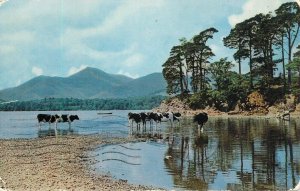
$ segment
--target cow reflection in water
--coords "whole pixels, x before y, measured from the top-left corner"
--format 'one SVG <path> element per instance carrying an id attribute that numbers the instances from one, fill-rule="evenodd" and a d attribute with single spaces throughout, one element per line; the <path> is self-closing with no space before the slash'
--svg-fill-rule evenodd
<path id="1" fill-rule="evenodd" d="M 186 136 L 175 136 L 172 132 L 167 138 L 169 145 L 169 147 L 165 155 L 164 162 L 165 160 L 165 165 L 168 170 L 169 174 L 173 175 L 174 179 L 174 183 L 176 186 L 185 188 L 191 190 L 207 190 L 210 179 L 210 175 L 205 171 L 207 160 L 206 151 L 208 144 L 208 136 L 203 133 L 197 134 L 199 133 L 195 132 L 195 137 L 191 139 L 190 137 Z M 192 155 L 193 161 L 190 161 Z M 193 153 L 190 152 L 193 151 Z"/>
<path id="2" fill-rule="evenodd" d="M 163 136 L 161 132 L 159 131 L 152 131 L 144 132 L 140 133 L 139 131 L 130 131 L 129 134 L 130 137 L 140 138 L 155 139 L 163 139 Z"/>
<path id="3" fill-rule="evenodd" d="M 39 138 L 50 137 L 55 136 L 55 137 L 59 136 L 74 135 L 75 133 L 76 132 L 72 129 L 44 129 L 46 130 L 39 129 L 38 132 L 38 136 Z"/>

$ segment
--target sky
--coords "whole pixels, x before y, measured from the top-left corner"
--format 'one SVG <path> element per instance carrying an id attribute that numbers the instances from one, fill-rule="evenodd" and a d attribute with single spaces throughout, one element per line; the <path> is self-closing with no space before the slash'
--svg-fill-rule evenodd
<path id="1" fill-rule="evenodd" d="M 161 72 L 163 63 L 167 60 L 171 48 L 179 44 L 179 39 L 183 37 L 189 40 L 195 35 L 208 28 L 213 27 L 219 31 L 208 43 L 216 55 L 212 61 L 225 57 L 232 59 L 232 50 L 223 46 L 222 39 L 229 34 L 230 30 L 235 24 L 260 13 L 267 13 L 276 9 L 283 3 L 293 0 L 25 0 L 0 0 L 0 90 L 17 86 L 39 75 L 67 77 L 87 67 L 92 67 L 100 69 L 108 73 L 126 75 L 133 78 L 137 78 L 155 72 Z M 247 70 L 245 65 L 243 71 Z"/>

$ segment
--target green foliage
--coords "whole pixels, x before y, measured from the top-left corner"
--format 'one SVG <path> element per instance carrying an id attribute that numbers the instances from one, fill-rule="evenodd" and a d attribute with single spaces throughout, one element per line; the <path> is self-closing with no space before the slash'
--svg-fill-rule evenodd
<path id="1" fill-rule="evenodd" d="M 163 96 L 155 96 L 151 97 L 141 97 L 137 98 L 117 99 L 87 99 L 65 98 L 45 98 L 40 100 L 26 101 L 20 101 L 8 103 L 0 104 L 0 111 L 50 111 L 73 110 L 138 110 L 151 109 L 158 106 L 165 97 Z"/>
<path id="2" fill-rule="evenodd" d="M 211 64 L 209 68 L 209 72 L 213 75 L 211 75 L 212 81 L 216 82 L 213 85 L 217 88 L 214 90 L 212 90 L 211 94 L 212 98 L 211 102 L 215 107 L 220 108 L 218 107 L 223 107 L 224 104 L 227 104 L 229 109 L 233 108 L 238 100 L 243 101 L 244 101 L 249 91 L 250 83 L 246 76 L 240 75 L 235 72 L 230 71 L 234 65 L 225 58 L 223 58 Z"/>
<path id="3" fill-rule="evenodd" d="M 197 39 L 207 39 L 213 37 L 208 34 L 207 38 L 203 38 L 200 34 L 194 37 L 193 41 L 186 43 L 187 54 L 186 57 L 187 63 L 190 69 L 192 82 L 191 84 L 194 94 L 190 96 L 187 101 L 190 107 L 194 109 L 210 106 L 219 109 L 224 109 L 224 105 L 229 109 L 233 109 L 238 101 L 246 104 L 247 96 L 254 92 L 259 91 L 270 105 L 283 98 L 285 94 L 291 92 L 300 98 L 300 50 L 295 53 L 292 61 L 292 50 L 296 42 L 299 42 L 300 24 L 300 9 L 296 2 L 283 3 L 274 13 L 262 14 L 262 13 L 236 24 L 231 30 L 229 35 L 223 39 L 225 46 L 236 50 L 233 57 L 238 63 L 238 73 L 232 71 L 233 64 L 225 58 L 209 64 L 208 71 L 211 75 L 209 80 L 211 83 L 205 89 L 199 88 L 200 92 L 196 91 L 198 87 L 202 87 L 203 78 L 198 79 L 194 72 L 204 69 L 194 68 L 195 64 L 200 57 L 200 63 L 208 64 L 210 62 L 202 62 L 201 57 L 195 56 L 197 51 L 206 46 L 205 43 L 200 46 L 196 46 Z M 249 73 L 243 75 L 241 71 L 242 64 L 249 64 Z M 275 71 L 278 71 L 278 64 L 281 64 L 282 71 L 280 71 L 279 76 L 275 76 Z M 286 87 L 286 67 L 288 70 L 288 79 L 289 91 Z M 286 65 L 285 60 L 290 62 Z"/>
<path id="4" fill-rule="evenodd" d="M 213 38 L 214 33 L 219 32 L 214 28 L 209 28 L 196 35 L 189 41 L 184 38 L 180 39 L 181 44 L 172 48 L 168 59 L 163 65 L 163 75 L 167 82 L 167 93 L 172 94 L 178 93 L 183 94 L 189 89 L 189 85 L 188 80 L 191 80 L 190 85 L 191 83 L 192 91 L 195 93 L 206 88 L 207 83 L 206 72 L 206 67 L 209 63 L 209 59 L 214 56 L 211 48 L 206 44 L 209 39 Z M 189 78 L 189 73 L 191 74 L 191 78 Z"/>
<path id="5" fill-rule="evenodd" d="M 211 105 L 209 100 L 211 97 L 209 91 L 210 90 L 207 90 L 203 91 L 195 93 L 192 95 L 187 99 L 187 103 L 191 109 L 204 109 L 206 106 Z"/>
<path id="6" fill-rule="evenodd" d="M 296 58 L 295 56 L 294 60 L 287 65 L 287 68 L 291 70 L 292 74 L 291 90 L 291 94 L 292 93 L 298 97 L 299 100 L 300 98 L 300 46 L 299 44 L 299 49 L 295 54 Z"/>
<path id="7" fill-rule="evenodd" d="M 227 61 L 227 58 L 221 58 L 220 60 L 215 62 L 211 64 L 208 70 L 209 70 L 210 74 L 212 74 L 211 78 L 215 81 L 215 84 L 214 84 L 219 91 L 227 88 L 228 85 L 230 80 L 231 75 L 229 70 L 234 66 L 231 62 Z"/>

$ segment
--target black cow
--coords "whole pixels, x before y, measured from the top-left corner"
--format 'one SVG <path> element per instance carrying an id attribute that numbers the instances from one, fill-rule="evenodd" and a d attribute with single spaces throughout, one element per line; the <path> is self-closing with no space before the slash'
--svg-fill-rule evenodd
<path id="1" fill-rule="evenodd" d="M 175 113 L 173 113 L 173 121 L 177 121 L 176 120 L 180 122 L 181 117 L 181 113 L 177 112 Z"/>
<path id="2" fill-rule="evenodd" d="M 59 116 L 58 115 L 42 114 L 38 114 L 37 117 L 40 129 L 41 127 L 40 123 L 42 122 L 46 123 L 50 123 L 49 124 L 50 127 L 50 124 L 56 122 L 56 120 Z"/>
<path id="3" fill-rule="evenodd" d="M 146 121 L 149 121 L 149 117 L 147 113 L 141 112 L 143 113 L 140 113 L 142 124 L 144 129 L 146 130 Z"/>
<path id="4" fill-rule="evenodd" d="M 151 127 L 153 120 L 156 124 L 156 128 L 157 130 L 157 125 L 159 122 L 160 124 L 163 117 L 163 115 L 159 113 L 151 112 L 149 114 L 148 112 L 148 117 L 150 121 L 150 125 Z"/>
<path id="5" fill-rule="evenodd" d="M 68 122 L 69 124 L 69 128 L 71 128 L 71 123 L 75 120 L 79 120 L 79 119 L 78 115 L 70 115 L 64 114 L 62 115 L 57 117 L 56 120 L 56 126 L 57 124 L 57 123 L 62 122 Z"/>
<path id="6" fill-rule="evenodd" d="M 129 112 L 128 115 L 128 120 L 131 125 L 131 130 L 133 127 L 133 123 L 134 121 L 137 125 L 137 130 L 140 130 L 140 123 L 142 120 L 142 119 L 141 115 L 137 113 L 133 113 Z"/>
<path id="7" fill-rule="evenodd" d="M 204 124 L 208 121 L 208 117 L 207 113 L 203 112 L 202 113 L 196 114 L 193 119 L 194 122 L 197 122 L 198 126 L 198 129 L 199 127 L 202 133 L 203 129 L 204 128 L 202 128 Z"/>

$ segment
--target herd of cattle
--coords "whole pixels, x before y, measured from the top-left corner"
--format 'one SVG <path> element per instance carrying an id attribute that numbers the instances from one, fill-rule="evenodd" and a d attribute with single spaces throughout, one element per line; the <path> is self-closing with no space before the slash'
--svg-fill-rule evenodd
<path id="1" fill-rule="evenodd" d="M 137 130 L 140 130 L 140 124 L 142 123 L 143 128 L 146 128 L 147 121 L 149 121 L 150 125 L 150 128 L 153 124 L 154 121 L 156 123 L 156 127 L 157 129 L 157 125 L 161 123 L 161 122 L 165 122 L 170 121 L 172 127 L 175 120 L 176 121 L 180 122 L 181 114 L 179 113 L 168 112 L 164 113 L 158 113 L 152 112 L 144 113 L 146 112 L 138 113 L 130 113 L 132 112 L 128 113 L 128 120 L 131 127 L 131 128 L 133 127 L 133 123 L 135 122 L 137 127 Z"/>
<path id="2" fill-rule="evenodd" d="M 128 118 L 131 128 L 133 128 L 133 124 L 135 121 L 138 132 L 140 129 L 140 125 L 142 122 L 142 126 L 145 131 L 147 122 L 148 120 L 151 128 L 153 124 L 153 122 L 155 122 L 156 130 L 158 125 L 162 123 L 160 122 L 168 122 L 168 120 L 171 124 L 171 127 L 173 127 L 175 121 L 176 121 L 180 122 L 181 116 L 180 112 L 175 113 L 171 112 L 159 113 L 152 112 L 144 113 L 146 112 L 138 113 L 130 113 L 132 112 L 128 113 Z M 208 121 L 208 117 L 207 113 L 203 112 L 196 115 L 195 114 L 192 121 L 197 122 L 198 126 L 201 130 L 202 132 L 203 128 L 202 129 L 203 125 Z"/>
<path id="3" fill-rule="evenodd" d="M 171 124 L 171 127 L 173 127 L 175 121 L 176 121 L 180 122 L 181 116 L 181 114 L 177 112 L 178 113 L 169 112 L 163 113 L 149 112 L 135 113 L 129 112 L 128 115 L 128 121 L 131 127 L 132 130 L 133 126 L 133 123 L 136 123 L 137 130 L 139 131 L 140 129 L 140 125 L 142 122 L 142 127 L 146 130 L 147 120 L 150 124 L 151 128 L 154 122 L 155 122 L 156 126 L 156 130 L 159 123 L 164 122 L 168 122 L 168 120 Z M 42 122 L 52 124 L 50 123 L 55 123 L 57 129 L 57 123 L 63 122 L 67 122 L 69 123 L 69 127 L 71 127 L 71 123 L 75 120 L 79 120 L 79 119 L 78 115 L 70 115 L 62 114 L 64 115 L 50 114 L 38 114 L 37 117 L 40 126 L 41 121 Z M 202 129 L 203 125 L 207 122 L 208 118 L 208 117 L 207 113 L 203 112 L 194 116 L 193 121 L 198 123 L 198 128 L 200 128 L 202 132 Z"/>

